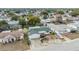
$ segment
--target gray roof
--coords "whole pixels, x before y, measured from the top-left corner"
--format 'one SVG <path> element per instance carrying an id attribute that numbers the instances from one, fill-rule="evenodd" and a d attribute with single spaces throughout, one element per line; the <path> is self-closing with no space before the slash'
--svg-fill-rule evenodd
<path id="1" fill-rule="evenodd" d="M 74 22 L 69 24 L 74 25 L 77 27 L 79 27 L 79 21 L 72 21 Z"/>
<path id="2" fill-rule="evenodd" d="M 66 29 L 72 29 L 66 25 L 62 24 L 58 25 L 52 24 L 48 24 L 48 27 L 53 28 L 51 29 L 59 32 L 66 32 Z"/>
<path id="3" fill-rule="evenodd" d="M 10 25 L 14 25 L 19 24 L 19 21 L 9 21 L 8 24 Z"/>
<path id="4" fill-rule="evenodd" d="M 73 24 L 78 27 L 79 27 L 79 21 L 77 21 Z"/>

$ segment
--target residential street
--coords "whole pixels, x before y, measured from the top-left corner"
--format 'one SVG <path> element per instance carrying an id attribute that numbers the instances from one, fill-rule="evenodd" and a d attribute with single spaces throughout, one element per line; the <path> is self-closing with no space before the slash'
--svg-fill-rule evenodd
<path id="1" fill-rule="evenodd" d="M 33 51 L 79 51 L 79 39 L 74 39 L 76 40 L 68 41 L 67 41 L 63 43 L 60 43 L 56 44 L 58 43 L 55 44 L 55 43 L 46 47 L 45 47 L 38 49 L 33 49 Z"/>

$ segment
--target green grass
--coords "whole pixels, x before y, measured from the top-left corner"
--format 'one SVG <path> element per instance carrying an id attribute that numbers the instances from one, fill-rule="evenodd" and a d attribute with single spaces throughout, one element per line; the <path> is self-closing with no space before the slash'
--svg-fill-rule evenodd
<path id="1" fill-rule="evenodd" d="M 55 32 L 51 32 L 51 35 L 56 35 L 56 33 Z"/>

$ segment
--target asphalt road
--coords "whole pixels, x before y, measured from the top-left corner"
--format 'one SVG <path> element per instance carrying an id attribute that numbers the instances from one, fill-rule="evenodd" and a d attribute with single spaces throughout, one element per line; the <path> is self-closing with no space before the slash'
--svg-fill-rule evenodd
<path id="1" fill-rule="evenodd" d="M 50 45 L 46 47 L 41 48 L 39 49 L 40 48 L 31 50 L 34 51 L 79 51 L 79 39 L 75 39 L 75 40 L 62 43 L 54 44 Z"/>

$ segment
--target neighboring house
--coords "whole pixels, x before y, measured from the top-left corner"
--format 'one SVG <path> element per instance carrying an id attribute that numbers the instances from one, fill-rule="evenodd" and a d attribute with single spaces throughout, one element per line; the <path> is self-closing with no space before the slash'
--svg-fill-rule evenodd
<path id="1" fill-rule="evenodd" d="M 70 32 L 72 28 L 71 28 L 64 24 L 57 25 L 53 24 L 47 24 L 47 25 L 52 31 L 56 31 L 62 34 L 62 33 L 66 33 Z"/>
<path id="2" fill-rule="evenodd" d="M 38 11 L 37 11 L 32 14 L 35 16 L 40 16 L 40 12 Z"/>
<path id="3" fill-rule="evenodd" d="M 21 25 L 19 25 L 19 21 L 9 21 L 8 24 L 10 29 L 16 29 L 21 28 Z"/>
<path id="4" fill-rule="evenodd" d="M 73 23 L 69 23 L 68 26 L 74 28 L 74 29 L 79 31 L 79 21 L 74 21 Z"/>
<path id="5" fill-rule="evenodd" d="M 56 22 L 61 23 L 63 22 L 62 15 L 61 14 L 57 14 L 55 15 L 56 19 Z"/>
<path id="6" fill-rule="evenodd" d="M 49 19 L 50 18 L 46 19 L 41 19 L 41 25 L 42 23 L 45 27 L 47 24 L 47 23 L 51 23 L 57 20 L 55 18 Z"/>
<path id="7" fill-rule="evenodd" d="M 65 20 L 63 21 L 67 20 L 67 16 L 66 18 L 63 14 L 62 19 L 63 20 Z"/>
<path id="8" fill-rule="evenodd" d="M 52 22 L 51 21 L 51 19 L 41 19 L 41 23 L 44 24 Z"/>
<path id="9" fill-rule="evenodd" d="M 21 13 L 14 13 L 18 16 L 26 15 L 26 12 L 21 12 L 23 13 L 19 12 Z"/>
<path id="10" fill-rule="evenodd" d="M 9 31 L 5 31 L 0 33 L 0 41 L 1 43 L 5 43 L 14 42 L 15 40 L 19 40 L 23 39 L 24 35 L 22 30 L 18 30 L 16 31 L 11 31 L 13 32 Z"/>
<path id="11" fill-rule="evenodd" d="M 11 18 L 6 16 L 0 16 L 0 21 L 4 20 L 8 22 L 9 20 L 10 22 Z"/>

